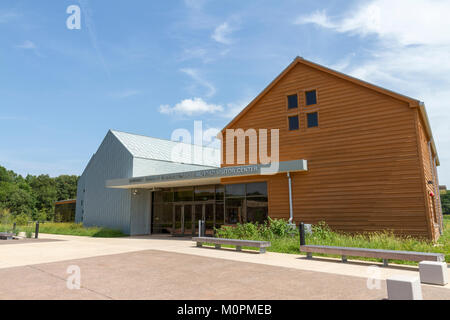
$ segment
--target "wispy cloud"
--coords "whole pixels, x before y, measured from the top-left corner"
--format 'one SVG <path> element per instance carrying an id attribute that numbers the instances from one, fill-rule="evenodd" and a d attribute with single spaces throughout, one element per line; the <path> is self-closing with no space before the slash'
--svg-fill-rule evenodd
<path id="1" fill-rule="evenodd" d="M 7 23 L 19 17 L 20 15 L 17 13 L 13 11 L 0 11 L 0 23 Z"/>
<path id="2" fill-rule="evenodd" d="M 32 49 L 36 49 L 36 47 L 35 43 L 29 40 L 27 40 L 22 43 L 18 45 L 16 45 L 16 48 L 24 49 L 28 50 Z"/>
<path id="3" fill-rule="evenodd" d="M 220 105 L 211 104 L 206 102 L 201 98 L 195 98 L 191 99 L 187 99 L 183 100 L 172 107 L 168 105 L 160 105 L 160 113 L 169 115 L 171 114 L 186 115 L 190 116 L 194 115 L 198 115 L 207 113 L 212 114 L 218 112 L 222 112 L 224 108 Z"/>
<path id="4" fill-rule="evenodd" d="M 108 66 L 100 48 L 98 42 L 97 35 L 94 22 L 92 16 L 92 12 L 89 5 L 88 1 L 84 0 L 78 0 L 81 8 L 81 13 L 84 18 L 84 24 L 87 28 L 92 45 L 96 53 L 101 64 L 108 76 L 110 75 L 110 72 Z"/>
<path id="5" fill-rule="evenodd" d="M 207 1 L 208 0 L 184 0 L 185 5 L 189 8 L 196 9 L 198 10 L 203 8 Z"/>
<path id="6" fill-rule="evenodd" d="M 402 0 L 391 1 L 387 0 L 373 0 L 348 10 L 342 17 L 336 18 L 328 16 L 325 11 L 318 11 L 311 14 L 298 17 L 296 24 L 312 24 L 341 33 L 360 37 L 365 39 L 369 38 L 375 41 L 374 48 L 369 51 L 370 57 L 354 61 L 352 57 L 342 63 L 339 67 L 353 76 L 377 83 L 397 91 L 425 101 L 432 125 L 441 160 L 441 180 L 450 181 L 450 133 L 450 116 L 447 102 L 450 95 L 450 42 L 450 19 L 442 18 L 442 13 L 450 11 L 450 1 Z"/>
<path id="7" fill-rule="evenodd" d="M 225 22 L 216 27 L 212 35 L 211 36 L 214 40 L 222 44 L 224 44 L 228 45 L 232 43 L 232 39 L 230 38 L 229 37 L 232 32 L 233 32 L 233 28 L 230 26 L 228 22 Z"/>
<path id="8" fill-rule="evenodd" d="M 19 121 L 26 120 L 26 118 L 14 116 L 0 116 L 0 121 Z"/>
<path id="9" fill-rule="evenodd" d="M 182 72 L 190 76 L 198 85 L 202 86 L 208 90 L 205 94 L 206 97 L 211 97 L 216 94 L 216 90 L 215 86 L 201 77 L 199 71 L 195 69 L 189 68 L 185 68 L 180 70 Z"/>
<path id="10" fill-rule="evenodd" d="M 131 97 L 140 94 L 140 91 L 135 89 L 128 89 L 126 90 L 125 90 L 113 93 L 112 96 L 113 97 L 118 99 L 122 99 Z"/>

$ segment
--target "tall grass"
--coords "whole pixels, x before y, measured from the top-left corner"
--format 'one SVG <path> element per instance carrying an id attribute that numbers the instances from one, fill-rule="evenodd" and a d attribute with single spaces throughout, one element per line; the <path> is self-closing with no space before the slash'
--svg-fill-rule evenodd
<path id="1" fill-rule="evenodd" d="M 306 244 L 353 247 L 380 249 L 443 253 L 447 262 L 450 262 L 450 215 L 444 216 L 444 232 L 437 243 L 421 239 L 410 237 L 400 237 L 396 236 L 391 232 L 380 232 L 357 234 L 346 234 L 333 231 L 323 222 L 313 226 L 311 234 L 307 234 L 306 239 Z M 281 220 L 271 220 L 269 217 L 269 221 L 262 225 L 249 224 L 251 223 L 237 225 L 236 227 L 224 226 L 216 231 L 216 236 L 222 238 L 227 238 L 271 241 L 271 247 L 266 249 L 269 251 L 284 253 L 299 254 L 299 235 L 298 230 L 292 230 L 287 221 Z M 417 263 L 395 260 L 396 263 L 416 264 Z M 381 261 L 377 259 L 362 258 L 357 258 L 362 260 Z"/>
<path id="2" fill-rule="evenodd" d="M 39 231 L 41 233 L 55 234 L 66 235 L 83 236 L 98 237 L 122 237 L 127 235 L 118 230 L 111 229 L 100 227 L 85 227 L 80 223 L 58 223 L 46 222 L 40 224 Z M 35 227 L 34 223 L 27 225 L 18 225 L 16 228 L 16 234 L 19 232 L 35 232 Z M 0 232 L 11 232 L 13 228 L 12 229 L 12 224 L 0 224 Z"/>

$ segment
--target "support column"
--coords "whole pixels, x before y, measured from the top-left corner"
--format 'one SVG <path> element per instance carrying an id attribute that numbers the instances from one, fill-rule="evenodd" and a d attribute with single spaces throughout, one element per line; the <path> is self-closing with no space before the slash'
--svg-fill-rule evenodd
<path id="1" fill-rule="evenodd" d="M 292 225 L 293 223 L 293 211 L 292 194 L 292 184 L 290 172 L 287 172 L 288 181 L 289 187 L 289 214 L 290 212 L 289 224 Z"/>

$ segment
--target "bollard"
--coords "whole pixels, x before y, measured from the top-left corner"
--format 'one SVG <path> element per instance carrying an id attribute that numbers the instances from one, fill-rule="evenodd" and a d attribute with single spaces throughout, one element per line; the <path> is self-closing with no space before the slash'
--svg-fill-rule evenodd
<path id="1" fill-rule="evenodd" d="M 302 221 L 299 225 L 300 239 L 300 246 L 305 245 L 306 245 L 305 236 L 305 227 L 303 222 Z"/>
<path id="2" fill-rule="evenodd" d="M 35 233 L 35 238 L 37 239 L 38 238 L 39 230 L 39 221 L 36 222 Z"/>
<path id="3" fill-rule="evenodd" d="M 206 235 L 206 221 L 204 220 L 202 220 L 202 236 L 205 237 Z"/>
<path id="4" fill-rule="evenodd" d="M 198 222 L 198 235 L 199 237 L 203 237 L 203 222 L 204 221 L 200 220 Z"/>

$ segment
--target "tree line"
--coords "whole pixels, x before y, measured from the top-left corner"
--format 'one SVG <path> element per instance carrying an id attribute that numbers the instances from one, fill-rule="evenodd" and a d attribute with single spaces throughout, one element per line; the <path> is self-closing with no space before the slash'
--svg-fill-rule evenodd
<path id="1" fill-rule="evenodd" d="M 26 217 L 31 220 L 54 220 L 54 202 L 62 200 L 72 199 L 76 198 L 78 176 L 74 175 L 62 175 L 53 178 L 48 175 L 28 175 L 24 177 L 12 171 L 0 166 L 0 215 L 7 215 Z"/>

